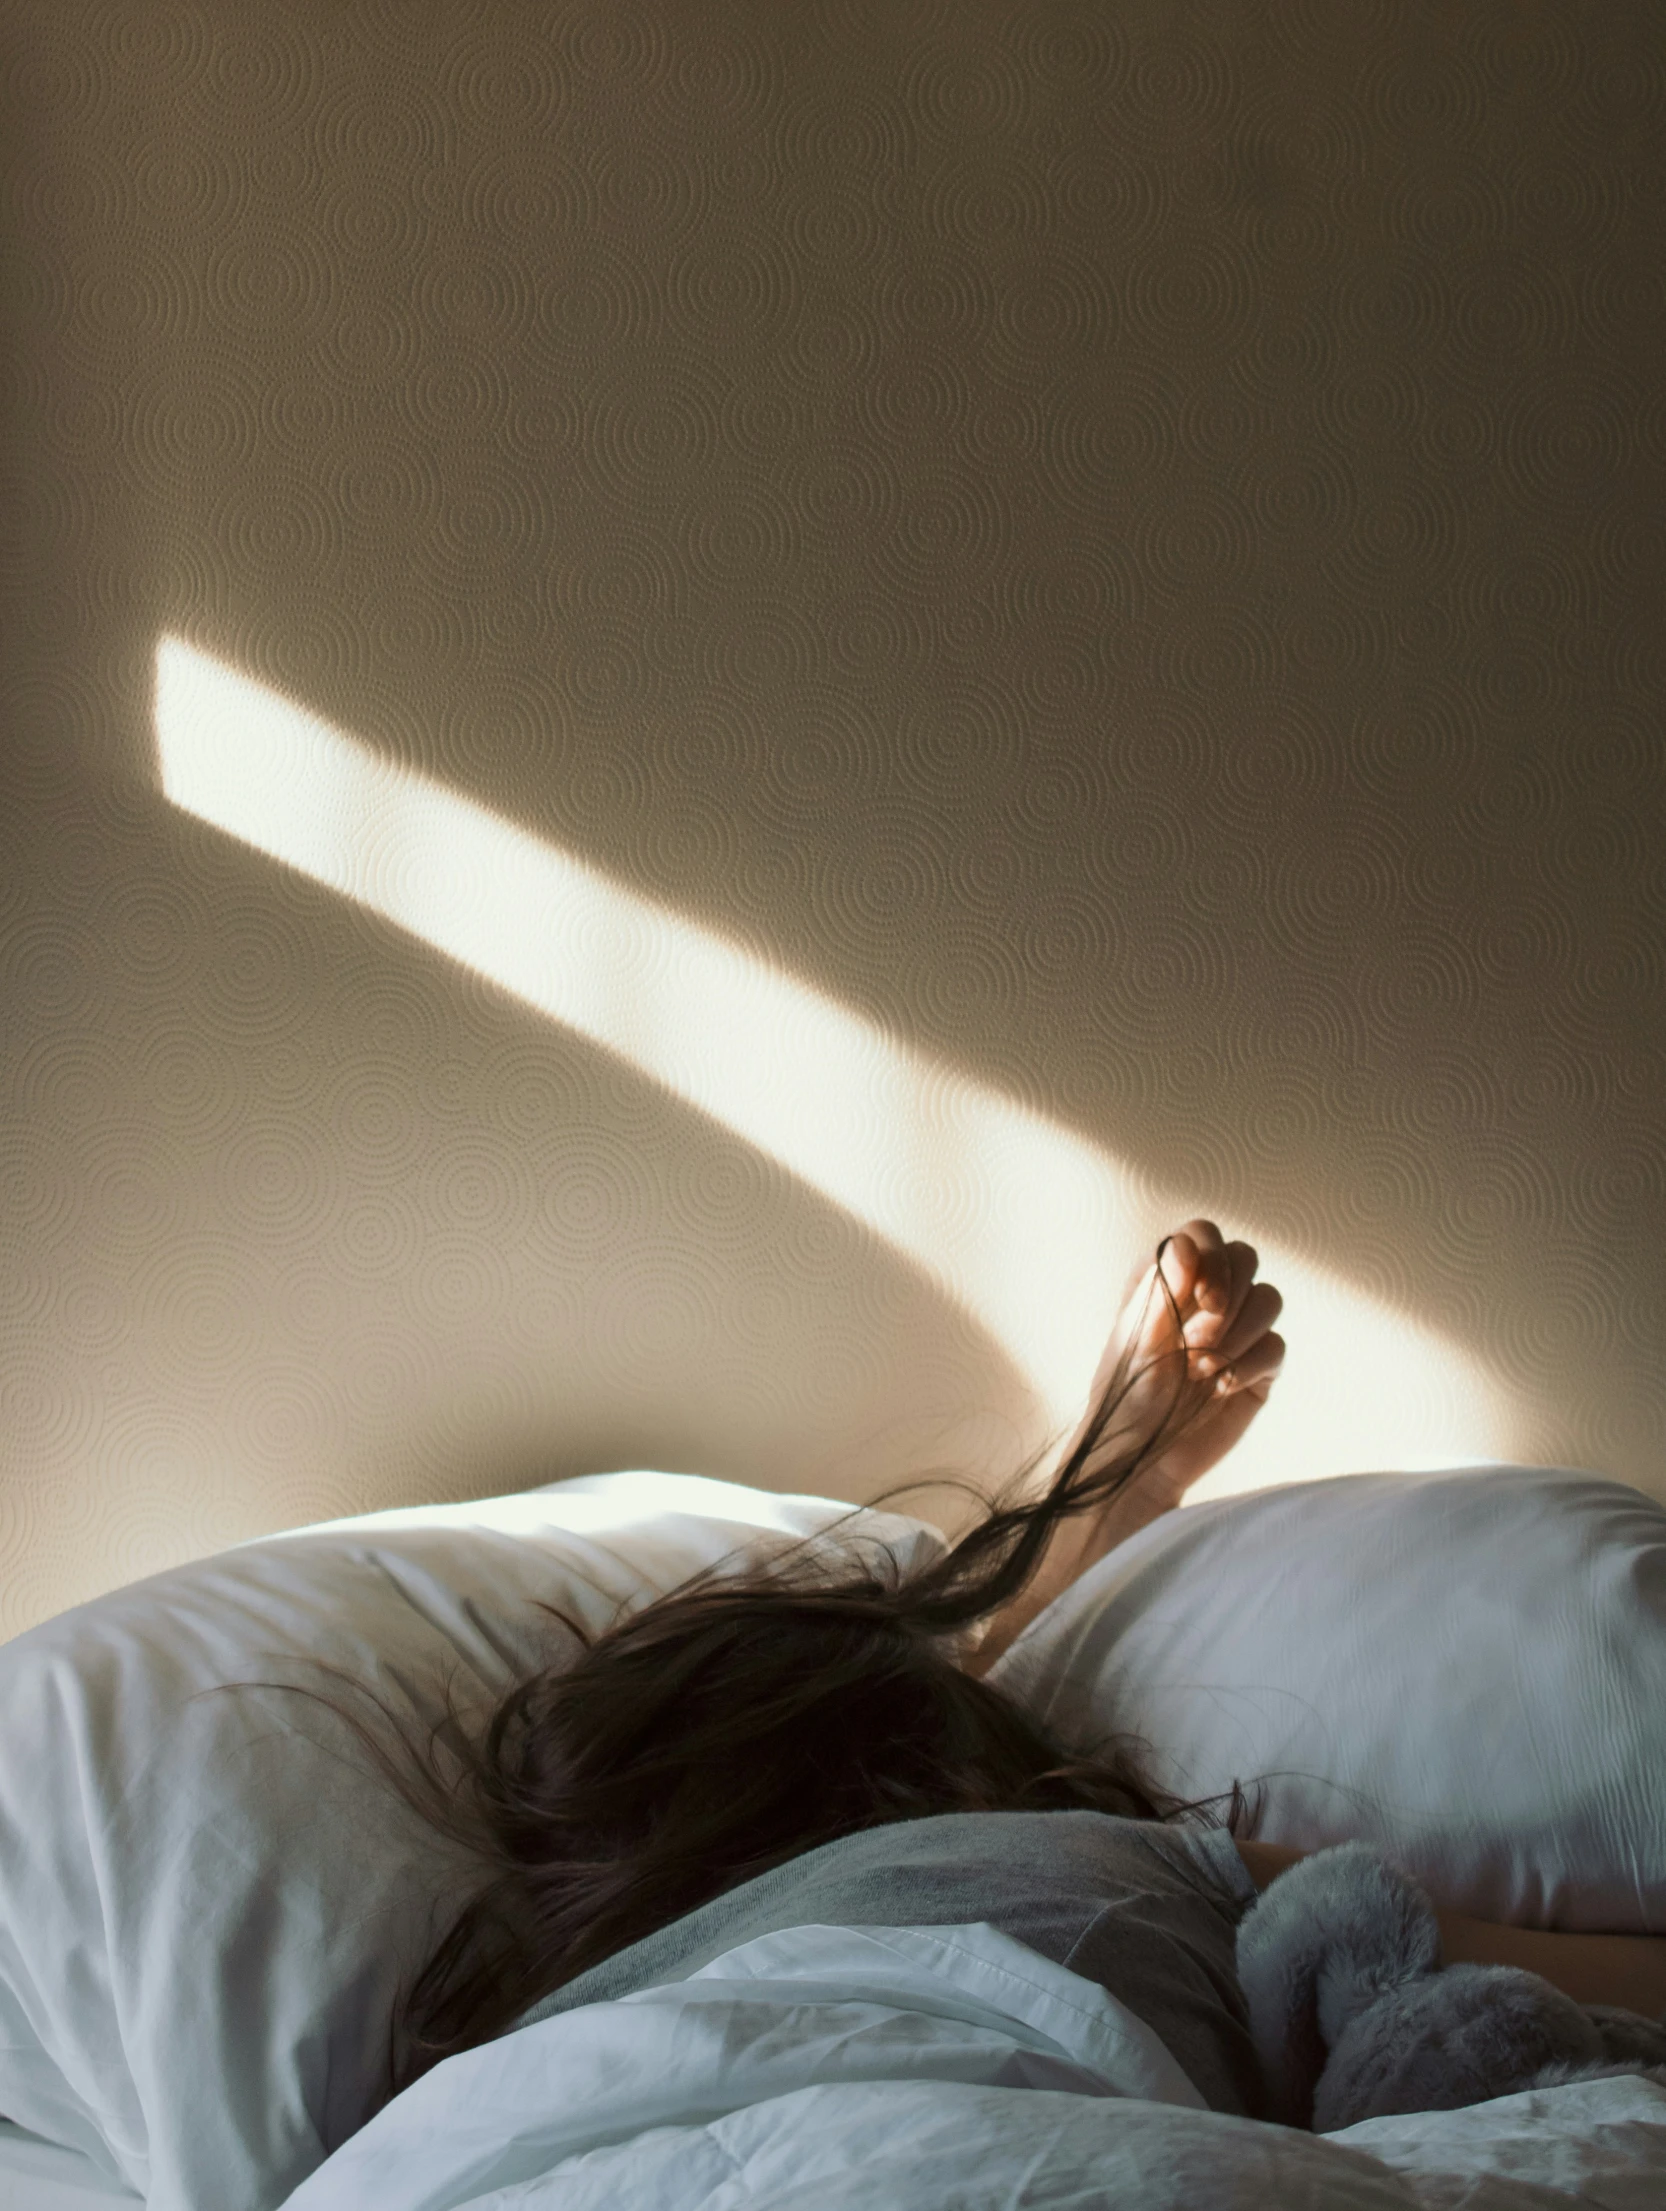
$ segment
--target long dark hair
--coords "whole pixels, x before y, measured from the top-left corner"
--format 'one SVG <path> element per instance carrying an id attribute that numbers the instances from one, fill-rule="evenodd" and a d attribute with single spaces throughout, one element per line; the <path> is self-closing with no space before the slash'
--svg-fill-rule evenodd
<path id="1" fill-rule="evenodd" d="M 1173 1322 L 1173 1346 L 1135 1368 L 1137 1331 L 1044 1496 L 1021 1501 L 1032 1458 L 944 1556 L 905 1577 L 877 1546 L 839 1546 L 836 1528 L 739 1573 L 718 1568 L 591 1635 L 557 1612 L 583 1648 L 513 1686 L 477 1737 L 448 1722 L 420 1743 L 384 1705 L 398 1753 L 336 1704 L 406 1802 L 478 1857 L 483 1877 L 398 2001 L 389 2078 L 396 2089 L 445 2057 L 502 2033 L 530 2006 L 615 1951 L 776 1864 L 854 1831 L 939 1813 L 1084 1808 L 1144 1819 L 1209 1818 L 1218 1798 L 1188 1805 L 1155 1789 L 1130 1743 L 1100 1744 L 1092 1756 L 1070 1755 L 1003 1693 L 959 1664 L 955 1639 L 1023 1592 L 1059 1524 L 1105 1504 L 1199 1412 L 1212 1385 L 1189 1381 L 1176 1304 L 1163 1277 L 1159 1244 L 1156 1273 Z M 1113 1434 L 1110 1422 L 1137 1382 L 1167 1360 L 1179 1369 L 1163 1418 Z M 1224 1824 L 1237 1833 L 1248 1809 L 1235 1783 Z"/>

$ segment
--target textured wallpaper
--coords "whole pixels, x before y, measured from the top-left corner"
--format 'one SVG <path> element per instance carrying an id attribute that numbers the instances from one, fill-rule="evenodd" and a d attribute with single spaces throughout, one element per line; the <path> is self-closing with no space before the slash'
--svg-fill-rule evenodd
<path id="1" fill-rule="evenodd" d="M 644 1464 L 861 1497 L 919 1465 L 995 1476 L 1071 1414 L 1131 1265 L 1164 1227 L 1200 1210 L 1255 1241 L 1288 1295 L 1289 1366 L 1232 1483 L 1489 1455 L 1594 1467 L 1666 1497 L 1666 22 L 1655 2 L 824 0 L 313 0 L 9 0 L 0 13 L 4 594 L 0 604 L 0 1632 L 172 1560 L 321 1516 Z"/>

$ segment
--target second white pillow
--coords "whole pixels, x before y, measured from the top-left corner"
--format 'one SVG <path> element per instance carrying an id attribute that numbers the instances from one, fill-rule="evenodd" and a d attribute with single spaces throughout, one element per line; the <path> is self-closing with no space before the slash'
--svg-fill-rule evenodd
<path id="1" fill-rule="evenodd" d="M 1372 1474 L 1292 1485 L 1173 1512 L 1112 1552 L 1036 1620 L 989 1675 L 1074 1743 L 1127 1732 L 1149 1743 L 1152 1778 L 1188 1798 L 1265 1780 L 1257 1839 L 1312 1850 L 1357 1836 L 1382 1848 L 1422 1880 L 1440 1906 L 1506 1924 L 1666 1935 L 1666 1510 L 1630 1487 L 1572 1470 L 1500 1466 L 1424 1475 Z"/>

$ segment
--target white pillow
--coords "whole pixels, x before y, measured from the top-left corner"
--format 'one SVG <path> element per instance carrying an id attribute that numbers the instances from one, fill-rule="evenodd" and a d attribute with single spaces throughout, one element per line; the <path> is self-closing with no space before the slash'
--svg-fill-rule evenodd
<path id="1" fill-rule="evenodd" d="M 1145 1737 L 1154 1779 L 1189 1798 L 1267 1777 L 1257 1839 L 1311 1850 L 1357 1836 L 1379 1845 L 1424 1882 L 1440 1906 L 1497 1922 L 1590 1931 L 1666 1933 L 1666 1509 L 1628 1486 L 1568 1470 L 1503 1466 L 1425 1475 L 1373 1474 L 1302 1483 L 1179 1510 L 1120 1546 L 1043 1612 L 989 1675 L 1074 1743 L 1111 1731 Z"/>
<path id="2" fill-rule="evenodd" d="M 253 2211 L 279 2202 L 383 2100 L 389 2011 L 400 1978 L 425 1955 L 431 1903 L 461 1871 L 459 1861 L 374 1777 L 345 1726 L 306 1699 L 263 1691 L 195 1697 L 215 1684 L 260 1678 L 323 1683 L 297 1660 L 325 1660 L 424 1722 L 440 1717 L 439 1684 L 452 1671 L 460 1708 L 484 1710 L 515 1677 L 574 1644 L 535 1604 L 555 1603 L 592 1629 L 746 1547 L 751 1554 L 845 1521 L 841 1542 L 886 1544 L 905 1568 L 941 1551 L 942 1537 L 915 1520 L 684 1476 L 617 1473 L 482 1502 L 371 1515 L 269 1538 L 122 1589 L 43 1624 L 0 1648 L 0 2115 L 89 2157 L 164 2211 Z"/>

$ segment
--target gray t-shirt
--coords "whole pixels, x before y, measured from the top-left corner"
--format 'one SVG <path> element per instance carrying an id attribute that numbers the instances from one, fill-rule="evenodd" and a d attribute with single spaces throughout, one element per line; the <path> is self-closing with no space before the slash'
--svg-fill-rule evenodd
<path id="1" fill-rule="evenodd" d="M 1226 1831 L 1067 1810 L 942 1815 L 868 1829 L 814 1849 L 737 1886 L 589 1969 L 526 2013 L 519 2024 L 678 1980 L 744 1941 L 799 1925 L 929 1926 L 986 1923 L 1098 1984 L 1153 2028 L 1211 2107 L 1234 2115 L 1262 2117 L 1264 2096 L 1233 1956 L 1237 1923 L 1258 1892 Z"/>

